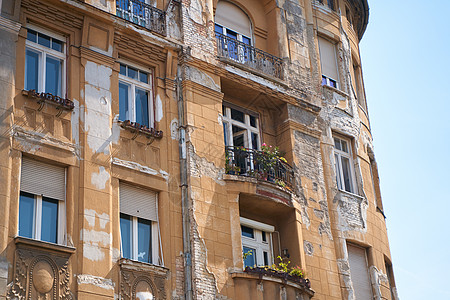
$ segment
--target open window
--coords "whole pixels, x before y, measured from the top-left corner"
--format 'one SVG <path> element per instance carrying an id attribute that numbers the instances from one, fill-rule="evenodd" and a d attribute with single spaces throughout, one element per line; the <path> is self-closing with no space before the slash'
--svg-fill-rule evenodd
<path id="1" fill-rule="evenodd" d="M 63 244 L 65 231 L 65 200 L 66 172 L 65 168 L 44 163 L 25 157 L 22 160 L 19 208 L 19 218 L 18 235 L 20 236 L 57 244 Z"/>
<path id="2" fill-rule="evenodd" d="M 250 111 L 232 105 L 224 104 L 222 108 L 223 110 L 223 115 L 224 137 L 226 146 L 237 147 L 242 147 L 252 149 L 260 149 L 260 136 L 258 115 Z"/>
<path id="3" fill-rule="evenodd" d="M 336 88 L 340 88 L 338 83 L 339 79 L 338 72 L 338 68 L 336 52 L 336 44 L 327 39 L 318 36 L 320 58 L 322 74 L 322 85 L 330 86 Z"/>
<path id="4" fill-rule="evenodd" d="M 354 174 L 353 163 L 351 145 L 351 141 L 347 139 L 339 137 L 334 137 L 334 148 L 335 168 L 337 185 L 339 189 L 352 193 L 356 193 L 355 172 Z"/>
<path id="5" fill-rule="evenodd" d="M 65 93 L 65 68 L 66 50 L 64 37 L 36 27 L 28 24 L 26 43 L 25 62 L 25 81 L 24 86 L 25 90 L 34 90 L 39 93 L 50 93 L 55 96 L 63 97 Z"/>
<path id="6" fill-rule="evenodd" d="M 157 193 L 152 191 L 136 187 L 126 183 L 121 182 L 119 186 L 120 208 L 121 256 L 121 257 L 152 264 L 161 265 L 162 261 L 159 256 L 159 229 L 157 205 Z"/>

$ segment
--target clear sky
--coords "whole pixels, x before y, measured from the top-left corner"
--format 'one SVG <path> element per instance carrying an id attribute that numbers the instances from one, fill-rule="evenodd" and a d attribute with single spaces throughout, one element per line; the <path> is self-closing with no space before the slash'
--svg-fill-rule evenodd
<path id="1" fill-rule="evenodd" d="M 375 156 L 378 164 L 384 208 L 387 218 L 387 225 L 396 283 L 401 300 L 450 299 L 450 227 L 448 215 L 450 211 L 450 96 L 450 16 L 450 0 L 425 0 L 417 1 L 369 0 L 370 13 L 368 27 L 361 42 L 362 66 L 374 141 Z"/>

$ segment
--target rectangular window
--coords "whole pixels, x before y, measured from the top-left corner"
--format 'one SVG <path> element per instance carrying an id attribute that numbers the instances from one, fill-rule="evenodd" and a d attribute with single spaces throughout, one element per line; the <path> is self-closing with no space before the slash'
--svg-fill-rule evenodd
<path id="1" fill-rule="evenodd" d="M 320 58 L 322 74 L 322 85 L 327 85 L 335 88 L 339 88 L 338 85 L 338 69 L 336 53 L 336 45 L 328 40 L 318 36 Z"/>
<path id="2" fill-rule="evenodd" d="M 348 244 L 347 243 L 348 257 L 350 268 L 350 274 L 355 296 L 355 299 L 373 299 L 371 283 L 370 283 L 366 252 L 367 249 L 352 245 Z"/>
<path id="3" fill-rule="evenodd" d="M 119 187 L 120 195 L 120 221 L 121 243 L 121 253 L 122 257 L 142 262 L 161 265 L 162 260 L 159 259 L 159 228 L 157 212 L 157 195 L 155 192 L 136 187 L 125 183 L 120 183 Z"/>
<path id="4" fill-rule="evenodd" d="M 144 71 L 124 64 L 120 64 L 119 83 L 119 120 L 123 121 L 127 120 L 138 123 L 149 128 L 153 128 L 154 121 L 153 118 L 153 112 L 152 73 L 149 71 Z"/>
<path id="5" fill-rule="evenodd" d="M 241 233 L 243 253 L 244 268 L 248 266 L 250 267 L 257 266 L 268 266 L 273 264 L 272 235 L 274 228 L 273 226 L 241 217 L 240 219 L 241 225 Z"/>
<path id="6" fill-rule="evenodd" d="M 21 176 L 21 183 L 19 205 L 19 226 L 18 235 L 21 236 L 53 243 L 57 243 L 61 244 L 64 242 L 65 222 L 64 214 L 65 202 L 65 168 L 50 165 L 24 157 L 22 161 Z"/>
<path id="7" fill-rule="evenodd" d="M 335 168 L 337 184 L 340 190 L 344 190 L 348 192 L 356 193 L 353 167 L 351 147 L 351 144 L 349 140 L 334 137 L 334 148 Z"/>
<path id="8" fill-rule="evenodd" d="M 223 108 L 223 115 L 224 137 L 226 146 L 241 147 L 252 149 L 260 149 L 259 121 L 256 113 L 251 113 L 237 108 L 224 105 Z"/>
<path id="9" fill-rule="evenodd" d="M 65 93 L 65 55 L 64 38 L 60 36 L 41 30 L 28 29 L 27 33 L 25 59 L 25 82 L 24 84 L 25 90 L 35 90 L 38 92 L 50 93 L 56 96 L 62 97 Z"/>

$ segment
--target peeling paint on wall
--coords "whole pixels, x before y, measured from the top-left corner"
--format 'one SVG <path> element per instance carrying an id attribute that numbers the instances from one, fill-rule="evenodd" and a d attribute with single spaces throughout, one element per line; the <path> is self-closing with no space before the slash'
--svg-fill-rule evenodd
<path id="1" fill-rule="evenodd" d="M 216 167 L 215 164 L 207 160 L 206 158 L 198 156 L 195 152 L 194 148 L 191 143 L 189 146 L 190 168 L 190 175 L 193 177 L 199 177 L 206 176 L 211 178 L 217 183 L 221 185 L 225 185 L 223 178 L 224 173 L 225 169 Z"/>
<path id="2" fill-rule="evenodd" d="M 97 173 L 92 173 L 91 176 L 91 182 L 97 189 L 101 190 L 105 189 L 107 181 L 110 179 L 110 174 L 105 170 L 106 169 L 102 166 L 99 167 L 99 172 Z"/>
<path id="3" fill-rule="evenodd" d="M 77 282 L 79 285 L 84 284 L 92 285 L 108 290 L 114 290 L 114 282 L 110 279 L 102 278 L 104 277 L 95 276 L 87 274 L 79 274 L 81 275 L 77 275 Z"/>
<path id="4" fill-rule="evenodd" d="M 116 158 L 112 158 L 112 164 L 124 167 L 135 170 L 152 175 L 162 176 L 166 181 L 169 179 L 169 174 L 166 172 L 162 170 L 157 171 L 148 167 L 135 162 L 129 161 L 124 160 Z"/>

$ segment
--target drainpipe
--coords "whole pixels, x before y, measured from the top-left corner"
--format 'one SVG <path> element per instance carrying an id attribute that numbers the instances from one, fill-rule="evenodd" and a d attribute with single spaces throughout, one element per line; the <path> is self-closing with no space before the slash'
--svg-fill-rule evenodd
<path id="1" fill-rule="evenodd" d="M 177 71 L 176 89 L 178 110 L 179 130 L 179 145 L 180 167 L 180 185 L 181 191 L 182 213 L 183 246 L 184 255 L 185 285 L 185 300 L 193 300 L 192 279 L 192 267 L 190 233 L 191 224 L 190 221 L 190 203 L 188 195 L 188 185 L 187 180 L 188 176 L 187 161 L 186 132 L 185 110 L 182 89 L 182 80 L 184 76 L 184 73 L 180 64 Z"/>

